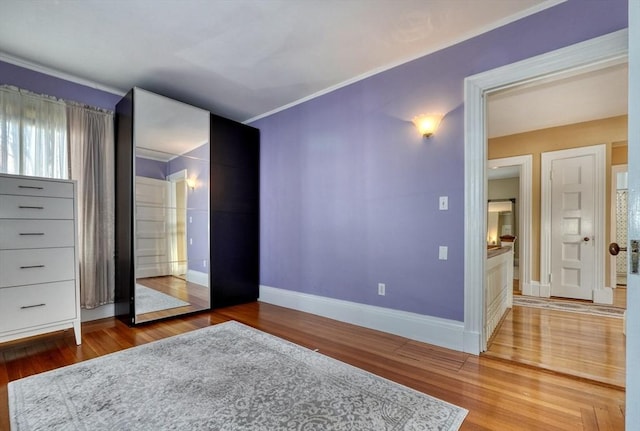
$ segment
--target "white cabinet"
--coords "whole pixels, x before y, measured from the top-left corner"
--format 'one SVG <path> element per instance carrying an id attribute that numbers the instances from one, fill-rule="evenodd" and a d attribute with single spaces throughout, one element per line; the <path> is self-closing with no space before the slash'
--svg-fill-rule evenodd
<path id="1" fill-rule="evenodd" d="M 48 332 L 73 328 L 77 345 L 81 343 L 80 314 L 77 253 L 76 198 L 76 185 L 74 181 L 38 178 L 0 174 L 0 343 Z"/>

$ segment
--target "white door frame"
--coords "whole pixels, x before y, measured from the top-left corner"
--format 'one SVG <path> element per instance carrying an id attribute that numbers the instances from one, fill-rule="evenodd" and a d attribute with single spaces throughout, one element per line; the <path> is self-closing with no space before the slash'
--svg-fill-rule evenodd
<path id="1" fill-rule="evenodd" d="M 182 207 L 179 206 L 177 201 L 175 187 L 170 187 L 169 192 L 169 205 L 170 209 L 168 218 L 170 223 L 177 226 L 177 211 L 181 210 L 185 212 L 185 224 L 186 221 L 187 201 L 184 202 Z M 185 188 L 188 173 L 187 169 L 183 169 L 166 176 L 167 182 L 172 185 L 181 180 L 185 181 Z M 172 260 L 170 265 L 172 269 L 172 274 L 176 275 L 175 273 L 186 273 L 188 265 L 188 256 L 185 262 Z M 187 226 L 185 225 L 184 228 L 185 235 L 182 239 L 184 250 L 188 250 L 187 241 Z M 171 254 L 175 254 L 171 244 L 172 240 L 168 235 L 169 244 L 168 245 Z M 185 201 L 187 195 L 185 190 Z M 177 258 L 177 253 L 173 256 Z M 176 243 L 179 238 L 176 237 Z"/>
<path id="2" fill-rule="evenodd" d="M 550 297 L 551 289 L 550 277 L 552 265 L 551 260 L 551 251 L 552 241 L 551 237 L 552 199 L 550 174 L 551 172 L 552 160 L 590 155 L 594 155 L 594 201 L 593 240 L 595 244 L 594 255 L 595 266 L 594 271 L 594 287 L 591 297 L 595 298 L 596 289 L 604 289 L 605 249 L 605 203 L 606 178 L 605 174 L 606 152 L 606 144 L 546 152 L 541 154 L 541 193 L 540 266 L 540 297 Z"/>
<path id="3" fill-rule="evenodd" d="M 638 214 L 640 206 L 640 72 L 640 1 L 629 1 L 629 92 L 628 102 L 629 106 L 628 115 L 628 204 L 633 210 L 629 211 L 628 232 L 628 239 L 640 239 L 640 218 Z M 627 304 L 626 361 L 627 365 L 626 380 L 626 430 L 633 430 L 640 422 L 640 409 L 629 407 L 640 405 L 640 368 L 629 364 L 636 364 L 640 353 L 640 275 L 631 273 L 627 269 Z"/>
<path id="4" fill-rule="evenodd" d="M 610 242 L 616 242 L 617 232 L 617 193 L 618 187 L 617 178 L 617 174 L 625 172 L 628 172 L 628 164 L 621 164 L 619 165 L 612 165 L 611 168 L 610 214 Z M 617 265 L 616 256 L 611 255 L 609 256 L 610 280 L 610 288 L 616 288 L 617 284 Z M 626 247 L 626 244 L 618 244 L 622 247 Z"/>
<path id="5" fill-rule="evenodd" d="M 511 166 L 520 166 L 518 212 L 519 216 L 517 221 L 518 227 L 518 237 L 516 241 L 519 241 L 519 278 L 521 290 L 525 294 L 531 290 L 532 281 L 531 278 L 531 268 L 532 246 L 531 234 L 532 216 L 532 160 L 533 158 L 531 154 L 497 159 L 492 159 L 487 161 L 487 168 L 490 169 Z"/>
<path id="6" fill-rule="evenodd" d="M 486 173 L 487 151 L 486 114 L 486 93 L 520 83 L 560 74 L 568 70 L 588 68 L 598 64 L 603 67 L 626 62 L 628 54 L 628 30 L 624 29 L 612 33 L 509 65 L 468 77 L 464 80 L 465 148 L 465 208 L 464 245 L 465 249 L 464 274 L 464 323 L 463 348 L 465 352 L 476 354 L 481 353 L 481 340 L 485 338 L 483 333 L 484 314 L 483 306 L 485 285 L 486 225 L 487 178 Z"/>

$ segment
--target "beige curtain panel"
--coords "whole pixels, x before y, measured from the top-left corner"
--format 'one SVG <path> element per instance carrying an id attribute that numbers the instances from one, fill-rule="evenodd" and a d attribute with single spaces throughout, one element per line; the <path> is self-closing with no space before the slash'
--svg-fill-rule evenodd
<path id="1" fill-rule="evenodd" d="M 114 302 L 114 166 L 114 131 L 113 114 L 85 107 L 67 104 L 67 115 L 71 179 L 77 180 L 78 187 L 78 227 L 81 306 L 88 309 Z"/>

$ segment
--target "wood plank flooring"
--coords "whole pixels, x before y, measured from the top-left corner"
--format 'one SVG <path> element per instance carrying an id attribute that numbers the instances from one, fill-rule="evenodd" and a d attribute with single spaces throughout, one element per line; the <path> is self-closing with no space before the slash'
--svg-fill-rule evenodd
<path id="1" fill-rule="evenodd" d="M 506 359 L 524 364 L 624 388 L 625 384 L 625 372 L 626 340 L 622 332 L 623 320 L 619 318 L 607 317 L 518 306 L 514 306 L 508 313 L 493 337 L 487 351 L 484 355 L 496 358 Z"/>
<path id="2" fill-rule="evenodd" d="M 257 302 L 149 324 L 141 327 L 129 328 L 114 318 L 83 324 L 83 345 L 75 346 L 71 331 L 0 345 L 0 430 L 8 429 L 7 382 L 23 377 L 163 338 L 233 319 L 278 336 L 410 387 L 468 409 L 469 413 L 461 430 L 624 430 L 624 391 L 619 389 L 524 366 L 500 359 L 469 355 L 304 313 Z"/>
<path id="3" fill-rule="evenodd" d="M 209 289 L 205 287 L 174 276 L 159 276 L 153 277 L 140 278 L 135 281 L 139 284 L 182 300 L 188 302 L 188 305 L 136 315 L 136 323 L 142 323 L 178 315 L 209 309 Z"/>
<path id="4" fill-rule="evenodd" d="M 524 364 L 624 388 L 625 386 L 626 339 L 622 332 L 623 326 L 623 319 L 516 306 L 506 315 L 490 341 L 486 355 L 491 357 L 509 360 Z M 613 289 L 613 307 L 626 308 L 626 287 Z M 592 302 L 558 298 L 559 301 L 589 303 Z M 521 294 L 514 283 L 514 296 Z"/>

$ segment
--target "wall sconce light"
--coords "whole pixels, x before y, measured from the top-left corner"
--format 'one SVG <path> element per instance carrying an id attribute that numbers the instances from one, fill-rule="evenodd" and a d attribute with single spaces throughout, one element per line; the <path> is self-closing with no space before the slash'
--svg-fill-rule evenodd
<path id="1" fill-rule="evenodd" d="M 425 138 L 430 138 L 436 131 L 444 115 L 440 114 L 422 114 L 413 118 L 413 123 L 418 129 L 421 135 Z"/>
<path id="2" fill-rule="evenodd" d="M 193 191 L 195 190 L 196 182 L 195 178 L 187 178 L 186 181 L 187 186 Z"/>

